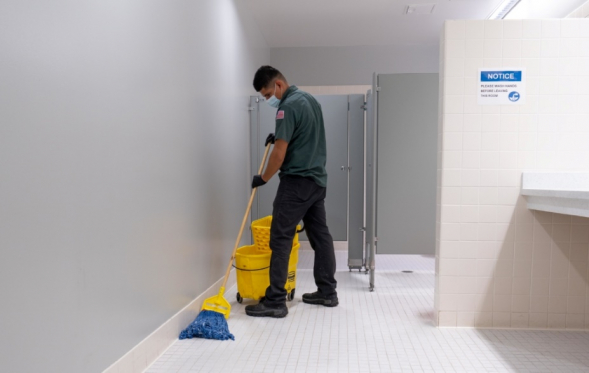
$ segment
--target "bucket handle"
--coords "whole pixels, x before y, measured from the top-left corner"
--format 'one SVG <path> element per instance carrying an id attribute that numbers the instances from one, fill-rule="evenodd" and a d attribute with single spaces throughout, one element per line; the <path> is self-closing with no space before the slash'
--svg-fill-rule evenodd
<path id="1" fill-rule="evenodd" d="M 239 268 L 234 265 L 232 266 L 238 270 L 245 271 L 258 271 L 270 268 L 270 266 L 258 269 L 251 269 Z"/>

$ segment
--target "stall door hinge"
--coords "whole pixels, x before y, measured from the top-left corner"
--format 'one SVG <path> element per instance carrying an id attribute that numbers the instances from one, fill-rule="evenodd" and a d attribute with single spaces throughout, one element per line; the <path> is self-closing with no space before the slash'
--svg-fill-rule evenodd
<path id="1" fill-rule="evenodd" d="M 365 103 L 361 106 L 361 110 L 362 109 L 365 111 L 367 111 L 367 102 L 363 102 Z"/>
<path id="2" fill-rule="evenodd" d="M 376 87 L 376 91 L 379 92 L 381 91 L 381 87 Z"/>

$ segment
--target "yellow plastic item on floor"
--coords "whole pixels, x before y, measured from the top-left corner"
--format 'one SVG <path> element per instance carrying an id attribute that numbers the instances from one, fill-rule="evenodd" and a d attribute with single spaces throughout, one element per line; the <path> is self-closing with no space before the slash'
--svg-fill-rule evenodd
<path id="1" fill-rule="evenodd" d="M 254 240 L 254 244 L 261 250 L 270 250 L 269 244 L 270 238 L 270 231 L 272 220 L 272 215 L 256 220 L 251 224 L 251 228 Z M 295 232 L 295 234 L 293 242 L 293 246 L 299 243 L 298 233 Z M 295 230 L 300 231 L 301 227 L 299 224 Z"/>
<path id="2" fill-rule="evenodd" d="M 270 285 L 269 280 L 269 271 L 271 251 L 267 250 L 259 250 L 256 245 L 250 245 L 239 248 L 236 253 L 235 259 L 235 263 L 237 278 L 237 299 L 240 304 L 244 298 L 257 300 L 261 299 L 265 294 L 266 289 Z M 294 297 L 296 283 L 296 269 L 298 261 L 298 255 L 300 244 L 297 243 L 293 245 L 289 260 L 287 281 L 285 285 L 288 294 L 286 299 L 291 301 Z"/>

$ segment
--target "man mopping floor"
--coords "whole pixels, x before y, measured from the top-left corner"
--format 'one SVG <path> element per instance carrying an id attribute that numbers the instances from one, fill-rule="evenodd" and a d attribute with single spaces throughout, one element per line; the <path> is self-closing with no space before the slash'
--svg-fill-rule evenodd
<path id="1" fill-rule="evenodd" d="M 270 262 L 270 284 L 259 304 L 246 306 L 246 314 L 252 316 L 281 318 L 288 314 L 285 285 L 288 273 L 288 263 L 297 224 L 302 220 L 310 243 L 315 253 L 314 268 L 314 277 L 318 290 L 313 293 L 303 294 L 302 298 L 305 303 L 334 307 L 338 305 L 335 275 L 336 266 L 333 240 L 326 223 L 325 201 L 327 180 L 326 166 L 326 144 L 325 131 L 321 106 L 313 96 L 300 90 L 295 86 L 289 86 L 284 76 L 275 68 L 263 65 L 255 74 L 253 86 L 264 97 L 269 105 L 277 108 L 275 134 L 269 134 L 266 145 L 270 142 L 275 144 L 264 173 L 253 177 L 252 188 L 263 186 L 280 170 L 280 182 L 274 202 L 270 235 L 270 248 L 272 252 Z"/>

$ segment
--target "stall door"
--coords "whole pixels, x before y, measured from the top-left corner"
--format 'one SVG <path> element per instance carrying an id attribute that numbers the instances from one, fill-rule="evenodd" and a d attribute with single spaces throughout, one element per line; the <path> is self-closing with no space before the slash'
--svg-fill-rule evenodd
<path id="1" fill-rule="evenodd" d="M 334 241 L 348 241 L 348 181 L 349 173 L 353 171 L 359 173 L 364 171 L 350 169 L 348 157 L 348 122 L 351 96 L 345 95 L 320 95 L 316 97 L 322 107 L 326 132 L 327 152 L 327 165 L 328 181 L 326 202 L 327 222 Z M 275 121 L 276 109 L 271 107 L 258 98 L 252 95 L 250 103 L 251 114 L 250 119 L 251 124 L 252 170 L 257 170 L 262 159 L 264 148 L 264 141 L 268 133 L 275 132 Z M 272 205 L 278 186 L 279 178 L 275 176 L 269 183 L 259 189 L 252 211 L 252 220 L 272 214 Z M 361 105 L 355 105 L 354 110 L 361 111 Z M 354 102 L 360 102 L 356 96 Z M 306 239 L 305 235 L 301 235 L 301 239 Z M 363 126 L 363 119 L 358 125 Z M 354 118 L 359 118 L 358 114 Z"/>
<path id="2" fill-rule="evenodd" d="M 438 74 L 379 74 L 376 80 L 376 136 L 373 136 L 376 159 L 376 197 L 371 199 L 375 205 L 376 229 L 376 253 L 381 254 L 417 254 L 434 255 L 435 251 L 436 184 L 437 172 L 438 100 Z"/>

